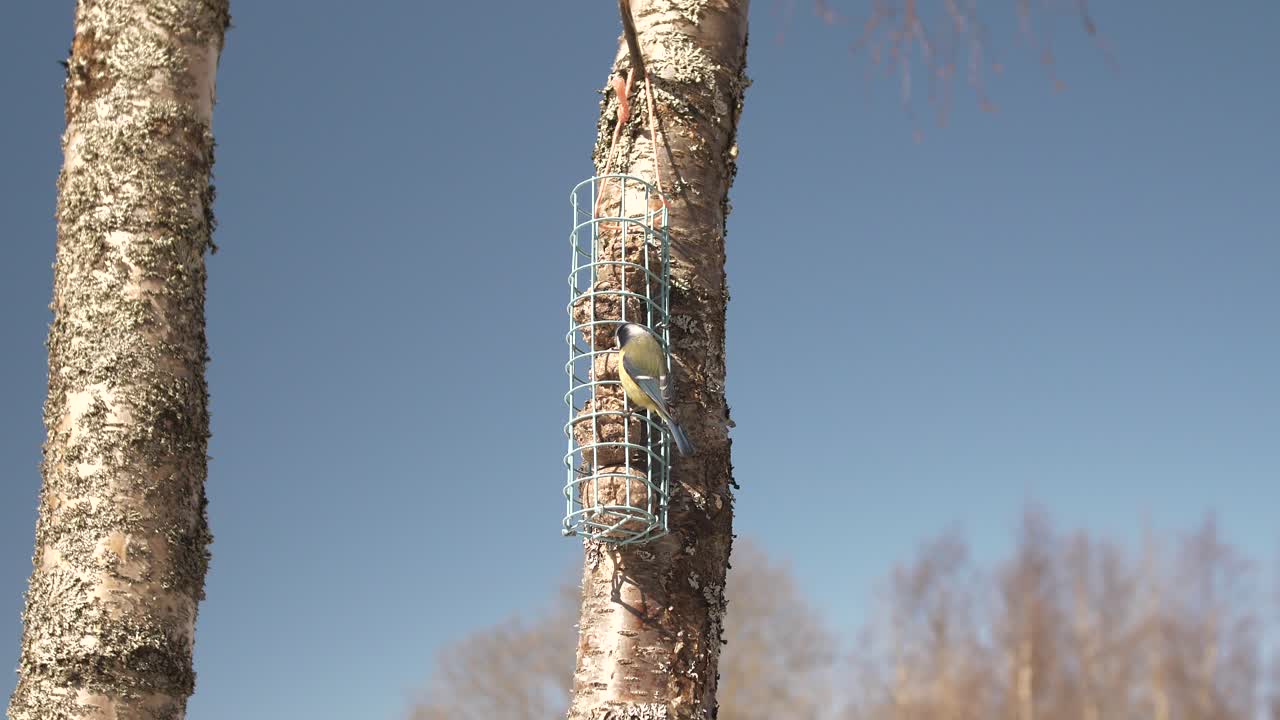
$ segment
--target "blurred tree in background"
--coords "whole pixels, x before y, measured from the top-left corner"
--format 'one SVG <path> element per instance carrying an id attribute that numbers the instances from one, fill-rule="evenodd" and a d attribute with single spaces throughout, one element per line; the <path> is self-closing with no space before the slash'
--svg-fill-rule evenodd
<path id="1" fill-rule="evenodd" d="M 857 720 L 1233 720 L 1280 719 L 1280 663 L 1265 669 L 1265 621 L 1274 616 L 1265 593 L 1259 592 L 1259 569 L 1225 541 L 1211 516 L 1189 533 L 1164 538 L 1148 530 L 1136 548 L 1082 531 L 1058 534 L 1045 513 L 1031 508 L 1023 516 L 1009 556 L 987 567 L 978 567 L 961 535 L 952 531 L 922 544 L 914 557 L 896 566 L 884 582 L 879 600 L 850 651 L 842 655 L 842 644 L 804 595 L 790 570 L 750 541 L 735 543 L 719 694 L 720 720 L 806 719 Z M 459 719 L 527 720 L 562 716 L 572 681 L 569 659 L 575 652 L 576 588 L 569 587 L 547 615 L 530 620 L 515 619 L 474 633 L 438 654 L 430 682 L 409 716 L 412 720 Z"/>
<path id="2" fill-rule="evenodd" d="M 830 681 L 837 657 L 837 640 L 804 598 L 789 569 L 771 560 L 756 544 L 741 541 L 735 545 L 732 574 L 726 591 L 734 609 L 727 619 L 726 636 L 730 639 L 720 662 L 719 702 L 720 717 L 742 720 L 795 717 L 819 717 L 834 697 Z M 432 678 L 421 700 L 411 709 L 410 720 L 530 720 L 563 717 L 573 678 L 572 659 L 576 650 L 577 587 L 564 587 L 553 610 L 530 623 L 516 619 L 476 632 L 438 653 Z"/>

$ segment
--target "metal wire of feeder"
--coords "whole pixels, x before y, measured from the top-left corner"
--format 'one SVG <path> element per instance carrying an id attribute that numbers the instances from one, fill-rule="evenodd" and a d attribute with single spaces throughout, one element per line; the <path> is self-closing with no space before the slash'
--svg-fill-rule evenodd
<path id="1" fill-rule="evenodd" d="M 666 354 L 667 373 L 670 377 L 669 328 L 670 249 L 665 202 L 654 186 L 635 176 L 613 174 L 593 177 L 576 185 L 571 194 L 573 213 L 567 335 L 569 388 L 564 397 L 570 418 L 563 428 L 567 437 L 564 534 L 623 545 L 645 542 L 667 534 L 672 438 L 657 416 L 630 404 L 617 377 L 616 327 L 625 322 L 647 325 L 658 337 Z"/>

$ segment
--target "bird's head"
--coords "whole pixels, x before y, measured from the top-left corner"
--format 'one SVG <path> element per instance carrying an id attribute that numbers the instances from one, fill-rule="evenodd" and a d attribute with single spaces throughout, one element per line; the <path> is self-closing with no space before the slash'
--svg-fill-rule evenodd
<path id="1" fill-rule="evenodd" d="M 623 347 L 634 338 L 644 335 L 652 335 L 651 331 L 647 328 L 641 325 L 634 323 L 624 323 L 619 325 L 615 332 L 616 337 L 619 347 Z"/>

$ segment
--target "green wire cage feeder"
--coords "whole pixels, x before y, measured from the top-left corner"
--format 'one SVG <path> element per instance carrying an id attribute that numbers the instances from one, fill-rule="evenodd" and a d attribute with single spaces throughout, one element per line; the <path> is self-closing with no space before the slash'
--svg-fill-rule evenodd
<path id="1" fill-rule="evenodd" d="M 578 184 L 570 195 L 573 208 L 567 335 L 569 388 L 564 397 L 569 417 L 564 428 L 567 437 L 564 534 L 623 545 L 644 542 L 666 534 L 672 448 L 672 437 L 657 416 L 630 404 L 618 379 L 615 330 L 622 323 L 639 323 L 652 329 L 667 352 L 669 343 L 670 243 L 665 202 L 654 186 L 635 176 L 615 174 L 593 177 Z M 670 354 L 666 355 L 667 373 L 670 377 Z"/>

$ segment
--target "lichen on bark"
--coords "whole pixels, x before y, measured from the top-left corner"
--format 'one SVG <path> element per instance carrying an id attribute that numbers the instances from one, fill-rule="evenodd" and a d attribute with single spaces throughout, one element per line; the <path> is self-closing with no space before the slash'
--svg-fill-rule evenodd
<path id="1" fill-rule="evenodd" d="M 181 718 L 194 685 L 192 658 L 195 619 L 209 560 L 205 490 L 208 430 L 204 317 L 205 251 L 211 249 L 214 75 L 230 13 L 226 0 L 80 0 L 67 76 L 63 169 L 58 181 L 57 242 L 49 349 L 49 390 L 43 413 L 47 430 L 32 574 L 26 599 L 19 681 L 7 710 L 11 720 L 66 718 Z"/>
<path id="2" fill-rule="evenodd" d="M 669 204 L 672 247 L 671 333 L 676 390 L 673 411 L 699 451 L 694 456 L 677 459 L 672 472 L 671 534 L 646 545 L 619 548 L 586 542 L 578 658 L 569 718 L 669 718 L 676 720 L 715 718 L 717 671 L 725 610 L 724 587 L 732 534 L 733 483 L 728 432 L 729 410 L 724 394 L 724 351 L 727 292 L 724 273 L 727 194 L 736 171 L 736 128 L 747 83 L 745 72 L 748 3 L 744 0 L 632 0 L 631 5 L 653 91 L 660 148 L 650 141 L 644 84 L 631 99 L 632 114 L 615 151 L 618 161 L 608 170 L 653 179 L 655 159 L 659 163 Z M 598 172 L 607 157 L 619 106 L 610 84 L 601 107 L 594 158 Z M 613 71 L 626 74 L 628 52 L 620 45 Z"/>

